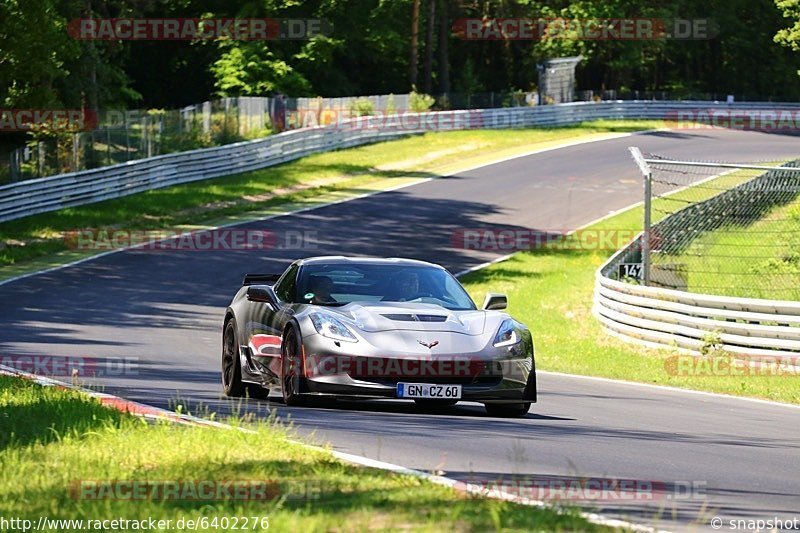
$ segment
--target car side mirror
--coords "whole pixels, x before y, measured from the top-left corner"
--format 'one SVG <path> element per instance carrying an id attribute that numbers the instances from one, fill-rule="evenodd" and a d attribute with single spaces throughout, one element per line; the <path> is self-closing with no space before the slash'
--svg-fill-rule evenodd
<path id="1" fill-rule="evenodd" d="M 501 310 L 506 309 L 508 304 L 506 295 L 497 293 L 487 293 L 483 305 L 483 310 Z"/>
<path id="2" fill-rule="evenodd" d="M 253 285 L 248 287 L 247 292 L 247 298 L 249 301 L 266 303 L 274 305 L 277 305 L 277 298 L 271 288 L 266 286 L 261 286 Z"/>

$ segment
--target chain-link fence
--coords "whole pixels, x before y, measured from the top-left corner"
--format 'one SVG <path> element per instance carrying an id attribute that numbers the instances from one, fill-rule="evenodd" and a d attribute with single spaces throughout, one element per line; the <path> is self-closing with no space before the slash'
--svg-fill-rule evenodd
<path id="1" fill-rule="evenodd" d="M 645 187 L 650 193 L 645 202 L 645 229 L 650 228 L 642 250 L 645 281 L 650 285 L 707 294 L 771 299 L 800 300 L 800 159 L 788 162 L 764 162 L 752 164 L 690 161 L 677 161 L 655 154 L 644 154 L 639 163 L 649 182 Z"/>
<path id="2" fill-rule="evenodd" d="M 407 94 L 333 98 L 255 97 L 237 97 L 205 102 L 174 110 L 112 110 L 99 113 L 96 127 L 89 132 L 41 134 L 9 152 L 5 147 L 0 158 L 0 184 L 101 167 L 153 156 L 225 144 L 262 137 L 279 131 L 325 125 L 356 116 L 381 115 L 432 110 L 483 109 L 532 106 L 572 101 L 576 96 L 579 100 L 594 101 L 623 99 L 652 100 L 683 100 L 688 96 L 662 92 L 658 93 L 601 91 L 575 91 L 575 66 L 579 58 L 564 58 L 548 62 L 540 80 L 541 94 L 535 90 L 523 91 L 464 93 L 453 92 L 434 96 Z M 707 95 L 688 95 L 701 100 L 716 100 L 718 96 L 725 100 L 726 95 Z"/>
<path id="3" fill-rule="evenodd" d="M 12 152 L 0 167 L 0 184 L 101 167 L 147 157 L 265 137 L 275 132 L 330 124 L 357 116 L 374 115 L 386 116 L 403 113 L 436 110 L 511 107 L 536 105 L 535 93 L 514 91 L 501 93 L 449 94 L 436 97 L 417 94 L 379 95 L 334 98 L 254 97 L 225 98 L 173 110 L 110 110 L 99 114 L 97 126 L 90 131 L 72 133 L 64 132 L 38 136 Z"/>
<path id="4" fill-rule="evenodd" d="M 100 167 L 163 154 L 231 143 L 272 134 L 275 112 L 275 100 L 270 98 L 253 98 L 241 97 L 208 102 L 175 110 L 109 110 L 99 114 L 97 126 L 90 131 L 72 132 L 52 132 L 37 135 L 24 146 L 10 153 L 7 181 L 16 181 Z"/>

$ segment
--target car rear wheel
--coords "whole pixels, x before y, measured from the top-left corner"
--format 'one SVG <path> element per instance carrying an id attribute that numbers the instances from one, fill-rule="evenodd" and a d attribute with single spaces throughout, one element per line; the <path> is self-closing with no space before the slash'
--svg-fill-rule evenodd
<path id="1" fill-rule="evenodd" d="M 486 412 L 489 416 L 500 417 L 521 417 L 528 413 L 531 406 L 530 402 L 517 404 L 484 404 Z"/>
<path id="2" fill-rule="evenodd" d="M 245 386 L 242 381 L 240 361 L 237 338 L 235 321 L 232 319 L 226 323 L 223 333 L 222 352 L 222 382 L 224 394 L 230 397 L 239 397 L 243 395 L 245 391 Z"/>
<path id="3" fill-rule="evenodd" d="M 227 323 L 224 329 L 223 338 L 222 361 L 222 378 L 223 390 L 226 396 L 233 397 L 239 397 L 246 396 L 255 399 L 267 399 L 269 395 L 269 390 L 257 384 L 245 383 L 242 380 L 241 367 L 241 360 L 239 354 L 235 321 L 231 319 Z"/>
<path id="4" fill-rule="evenodd" d="M 305 397 L 301 395 L 304 382 L 302 365 L 301 346 L 301 341 L 295 326 L 289 326 L 284 337 L 281 349 L 282 360 L 281 365 L 281 378 L 283 399 L 286 405 L 291 406 L 305 405 Z"/>

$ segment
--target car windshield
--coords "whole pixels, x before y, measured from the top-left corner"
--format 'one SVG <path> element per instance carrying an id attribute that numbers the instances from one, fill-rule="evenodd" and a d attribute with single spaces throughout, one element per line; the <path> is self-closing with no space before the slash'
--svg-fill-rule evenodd
<path id="1" fill-rule="evenodd" d="M 476 306 L 464 289 L 450 273 L 443 269 L 429 266 L 382 264 L 313 264 L 304 266 L 299 272 L 296 302 L 330 306 L 339 306 L 354 302 L 370 303 L 375 302 L 409 302 L 434 304 L 452 310 L 475 310 Z"/>

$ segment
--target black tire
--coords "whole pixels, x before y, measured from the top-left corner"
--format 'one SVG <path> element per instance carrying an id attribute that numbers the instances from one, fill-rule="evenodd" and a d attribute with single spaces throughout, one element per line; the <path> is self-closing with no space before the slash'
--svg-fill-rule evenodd
<path id="1" fill-rule="evenodd" d="M 239 351 L 235 320 L 231 318 L 225 325 L 223 332 L 222 349 L 222 382 L 224 394 L 229 397 L 240 397 L 244 395 L 246 388 L 242 381 Z"/>
<path id="2" fill-rule="evenodd" d="M 521 417 L 527 414 L 531 406 L 530 401 L 525 403 L 517 404 L 484 404 L 488 416 L 509 418 L 514 417 Z"/>
<path id="3" fill-rule="evenodd" d="M 441 400 L 437 399 L 414 399 L 415 403 L 420 407 L 430 409 L 450 407 L 456 405 L 458 402 L 458 400 L 450 399 Z"/>
<path id="4" fill-rule="evenodd" d="M 306 404 L 306 398 L 301 395 L 304 388 L 304 381 L 301 356 L 301 342 L 297 331 L 294 325 L 290 325 L 286 330 L 281 348 L 281 386 L 284 403 L 288 406 L 300 406 Z"/>

